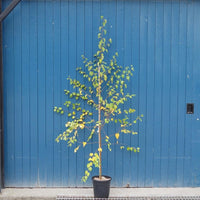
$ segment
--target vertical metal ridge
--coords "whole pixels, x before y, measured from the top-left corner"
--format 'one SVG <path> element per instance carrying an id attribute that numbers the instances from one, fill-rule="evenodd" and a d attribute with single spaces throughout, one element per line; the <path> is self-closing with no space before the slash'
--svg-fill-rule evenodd
<path id="1" fill-rule="evenodd" d="M 46 37 L 44 38 L 45 42 L 44 50 L 45 64 L 45 68 L 44 75 L 45 73 L 44 88 L 45 88 L 44 95 L 45 95 L 44 102 L 44 119 L 45 117 L 44 126 L 45 127 L 44 130 L 45 145 L 45 149 L 46 151 L 47 141 L 46 143 L 47 135 L 47 127 L 46 122 L 47 124 L 46 115 L 47 117 L 46 110 L 46 103 L 47 97 L 46 92 L 47 88 L 46 90 L 47 85 L 46 83 L 47 73 L 46 75 L 47 67 L 47 49 L 46 45 L 47 45 Z M 45 36 L 46 36 L 47 30 L 46 31 L 47 27 L 46 23 L 47 19 L 47 1 L 44 1 L 44 20 L 45 24 L 44 31 Z"/>
<path id="2" fill-rule="evenodd" d="M 63 103 L 63 99 L 62 98 L 63 94 L 62 79 L 63 73 L 62 75 L 61 58 L 61 32 L 60 30 L 59 36 L 59 49 L 60 55 L 59 55 L 60 71 L 60 84 L 59 82 L 61 90 L 60 95 L 60 99 L 61 103 Z M 62 185 L 62 161 L 61 156 L 62 148 L 61 143 L 59 147 L 60 151 L 60 185 Z M 59 22 L 60 29 L 61 30 L 62 19 L 61 16 L 61 0 L 59 2 L 59 14 L 60 24 Z M 60 122 L 60 130 L 62 127 L 62 119 Z"/>
<path id="3" fill-rule="evenodd" d="M 77 62 L 78 57 L 77 54 L 77 0 L 75 0 L 75 12 L 74 10 L 76 18 L 75 23 L 76 23 L 75 28 L 75 35 L 76 33 L 75 38 L 75 44 L 76 48 L 75 53 L 76 54 L 75 57 L 75 64 L 74 68 L 75 66 L 74 72 L 75 70 L 75 76 L 77 80 L 77 70 L 76 72 Z M 77 160 L 78 162 L 78 157 L 76 153 L 76 173 L 75 178 L 76 176 L 75 185 L 77 185 L 78 181 L 78 164 Z M 77 92 L 77 89 L 76 90 Z"/>
<path id="4" fill-rule="evenodd" d="M 146 7 L 147 15 L 147 25 L 146 42 L 146 91 L 145 96 L 146 94 L 145 101 L 145 115 L 147 116 L 147 103 L 148 95 L 147 97 L 148 91 L 148 65 L 149 67 L 148 62 L 148 56 L 149 58 L 148 52 L 149 36 L 148 38 L 149 30 L 149 1 L 144 2 L 148 5 L 146 5 L 147 9 Z M 143 187 L 147 186 L 146 185 L 146 183 L 147 177 L 146 179 L 147 174 L 146 176 L 147 159 L 147 134 L 146 134 L 145 135 L 145 154 L 144 163 L 145 161 L 144 167 L 145 165 L 144 172 L 144 182 Z M 146 119 L 145 122 L 144 130 L 145 134 L 147 129 L 147 121 Z M 147 117 L 145 118 L 147 119 Z"/>
<path id="5" fill-rule="evenodd" d="M 163 126 L 163 114 L 164 110 L 163 106 L 164 102 L 163 103 L 164 95 L 164 77 L 162 80 L 162 85 L 161 100 L 162 98 L 161 103 L 161 138 L 160 143 L 161 147 L 160 151 L 161 157 L 162 157 L 164 153 L 163 152 L 163 139 L 164 135 Z M 165 30 L 164 32 L 165 28 L 165 1 L 163 4 L 163 28 L 162 43 L 163 48 L 162 57 L 162 77 L 164 73 L 164 48 L 165 50 L 164 46 Z M 162 159 L 160 162 L 160 181 L 162 185 Z"/>
<path id="6" fill-rule="evenodd" d="M 164 73 L 163 75 L 164 68 L 163 70 L 164 65 L 163 63 L 164 57 L 163 59 L 164 55 L 164 37 L 163 39 L 164 33 L 164 5 L 165 1 L 163 0 L 162 1 L 162 30 L 161 28 L 162 33 L 160 34 L 162 34 L 161 39 L 162 39 L 161 46 L 162 50 L 161 59 L 161 78 L 160 82 L 161 86 L 160 84 L 161 89 L 160 96 L 160 118 L 161 122 L 159 123 L 161 123 L 160 128 L 160 141 L 159 139 L 160 147 L 160 158 L 163 156 L 162 155 L 162 135 L 163 119 L 162 121 L 163 117 L 162 112 L 163 112 L 162 108 L 163 100 L 162 89 L 163 91 L 163 79 Z M 160 160 L 159 167 L 159 174 L 160 184 L 161 182 L 161 159 Z"/>
<path id="7" fill-rule="evenodd" d="M 189 77 L 190 83 L 190 87 L 188 92 L 190 96 L 190 101 L 194 101 L 194 69 L 194 37 L 194 9 L 195 11 L 194 5 L 194 1 L 192 0 L 191 4 L 191 8 L 190 13 L 191 11 L 191 21 L 188 23 L 191 23 L 191 30 L 190 28 L 191 36 L 191 44 L 190 51 L 189 53 L 191 58 L 190 69 L 190 79 Z M 195 127 L 190 124 L 191 125 L 187 127 L 191 127 L 190 130 L 191 130 L 191 134 L 189 138 L 190 138 L 188 142 L 189 142 L 189 153 L 190 157 L 192 158 L 192 143 L 194 128 Z M 191 158 L 191 163 L 190 161 L 189 164 L 189 172 L 191 176 L 189 181 L 190 185 L 192 185 L 193 187 L 194 181 L 192 181 L 192 173 L 195 173 L 191 170 L 193 169 L 192 160 Z"/>
<path id="8" fill-rule="evenodd" d="M 186 3 L 186 18 L 185 16 L 186 22 L 186 28 L 185 41 L 187 47 L 188 39 L 188 30 L 187 32 L 188 26 L 188 0 Z M 184 115 L 184 133 L 183 133 L 184 135 L 183 148 L 184 146 L 183 150 L 184 148 L 183 153 L 184 157 L 185 157 L 186 151 L 185 153 L 186 139 L 186 115 Z M 186 79 L 187 75 L 187 61 L 188 63 L 187 56 L 187 51 L 188 51 L 186 47 L 185 50 L 185 69 L 184 74 Z M 187 84 L 187 78 L 185 81 L 185 86 L 184 84 L 185 90 L 185 95 L 184 102 L 186 103 L 187 96 L 186 98 L 186 96 L 187 92 L 186 94 Z M 184 178 L 185 170 L 185 160 L 184 158 L 183 164 L 183 183 L 181 184 L 184 184 L 185 180 L 184 181 L 185 177 Z"/>
<path id="9" fill-rule="evenodd" d="M 67 36 L 69 37 L 67 39 L 68 45 L 70 40 L 69 31 L 70 33 L 69 28 L 69 21 L 70 23 L 69 16 L 69 1 L 66 3 L 68 3 L 68 7 L 67 18 L 68 16 L 67 21 L 68 19 L 67 25 L 68 23 L 67 32 L 68 32 Z M 70 61 L 69 57 L 70 59 L 69 54 L 70 56 L 69 51 L 69 44 L 67 47 L 67 55 L 68 53 L 67 57 L 68 57 L 67 63 L 68 67 L 67 70 L 68 74 L 67 75 L 69 76 L 70 69 L 69 64 L 69 59 Z M 67 174 L 68 176 L 67 181 L 67 185 L 69 185 L 69 172 L 70 174 L 69 170 L 70 172 L 69 168 L 70 166 L 68 161 L 67 165 L 68 169 Z M 68 157 L 69 158 L 69 154 L 70 156 L 69 151 L 70 150 L 67 151 Z M 68 89 L 69 87 L 69 81 L 68 83 Z M 69 161 L 69 159 L 67 160 Z"/>
<path id="10" fill-rule="evenodd" d="M 170 94 L 169 100 L 169 122 L 170 124 L 171 116 L 171 100 L 170 96 L 171 97 L 170 93 L 171 95 L 171 70 L 172 72 L 171 67 L 171 62 L 172 64 L 171 57 L 172 41 L 172 0 L 170 2 L 170 14 L 171 12 L 170 25 L 171 29 L 170 30 L 170 49 L 169 54 L 170 58 L 169 61 L 170 59 L 169 64 L 170 64 L 169 69 L 170 69 L 169 72 L 169 96 Z M 170 143 L 170 135 L 168 137 L 168 157 L 169 159 L 170 151 L 169 153 L 170 145 L 169 147 Z M 167 171 L 167 177 L 169 177 L 169 162 L 168 160 Z M 167 178 L 166 183 L 167 187 L 168 186 L 169 178 Z M 171 127 L 170 125 L 169 132 L 170 133 L 170 129 Z"/>
<path id="11" fill-rule="evenodd" d="M 31 140 L 31 123 L 30 125 L 31 119 L 31 111 L 30 107 L 31 103 L 30 105 L 31 100 L 30 97 L 31 85 L 30 80 L 31 82 L 30 76 L 31 78 L 30 69 L 30 63 L 31 65 L 30 57 L 31 53 L 30 52 L 31 51 L 29 47 L 29 61 L 28 63 L 29 67 L 28 70 L 29 68 L 28 73 L 28 95 L 29 93 L 28 98 L 29 111 L 28 116 L 29 120 L 28 129 L 30 130 L 29 133 L 29 143 L 28 147 L 29 151 L 29 161 L 28 159 L 29 164 L 28 168 L 30 169 L 28 169 L 29 173 L 29 180 L 27 181 L 31 182 L 31 143 L 32 145 Z M 30 20 L 30 3 L 28 7 L 29 17 L 28 21 L 29 25 L 28 30 L 29 37 L 28 41 L 29 45 L 30 48 L 30 23 L 31 25 Z"/>
<path id="12" fill-rule="evenodd" d="M 138 103 L 137 101 L 138 114 L 139 116 L 140 110 L 140 79 L 139 81 L 140 74 L 141 68 L 140 70 L 141 62 L 141 51 L 140 53 L 141 49 L 141 40 L 140 42 L 141 38 L 141 25 L 140 27 L 141 21 L 141 1 L 139 1 L 139 20 L 138 24 L 139 32 L 139 36 L 138 41 L 139 39 L 138 45 L 138 49 L 139 47 L 138 52 L 138 81 L 137 85 L 138 83 L 137 87 L 138 86 L 137 90 L 138 94 Z M 138 179 L 139 175 L 139 160 L 140 160 L 138 156 L 137 163 L 137 187 L 139 187 L 139 177 Z M 138 136 L 137 143 L 139 145 L 140 140 Z M 137 127 L 139 133 L 140 131 L 139 126 L 137 123 Z"/>
<path id="13" fill-rule="evenodd" d="M 85 6 L 85 0 L 83 3 L 83 8 L 84 6 L 83 11 L 83 19 L 84 17 L 83 22 L 84 23 L 83 30 L 83 36 L 84 34 L 83 39 L 84 37 L 83 46 L 83 53 L 85 56 L 85 17 L 86 19 L 85 14 L 86 11 L 84 10 L 86 9 Z M 85 157 L 86 159 L 86 154 L 85 149 L 83 153 L 84 157 L 83 164 L 82 169 L 83 167 L 83 173 L 85 171 L 86 161 Z M 92 2 L 92 31 L 93 29 L 93 0 Z M 84 133 L 84 140 L 86 140 L 86 137 Z M 92 44 L 92 53 L 93 51 L 93 42 Z M 92 42 L 93 40 L 93 33 L 92 35 Z M 92 111 L 93 113 L 93 110 Z"/>
<path id="14" fill-rule="evenodd" d="M 196 45 L 195 36 L 195 29 L 197 32 L 197 26 L 199 27 L 199 23 L 196 25 L 194 21 L 194 18 L 199 16 L 196 14 L 200 11 L 198 10 L 197 12 L 196 7 L 196 3 L 192 0 L 192 30 L 191 28 L 192 34 L 192 46 L 191 50 L 192 58 L 192 64 L 191 71 L 192 75 L 191 82 L 191 101 L 196 103 L 195 99 L 197 95 L 196 93 L 195 95 L 195 84 L 199 83 L 196 80 L 196 83 L 195 80 L 195 69 L 199 64 L 195 59 L 196 57 L 195 51 L 197 49 L 195 48 L 197 44 Z M 196 176 L 198 176 L 199 172 L 200 171 L 196 172 L 199 167 L 194 161 L 194 157 L 193 156 L 195 155 L 194 151 L 196 151 L 195 146 L 196 146 L 194 140 L 198 139 L 200 139 L 195 137 L 196 131 L 199 131 L 199 127 L 198 130 L 195 126 L 195 122 L 191 128 L 191 132 L 192 134 L 190 138 L 190 154 L 191 158 L 192 158 L 190 163 L 191 175 L 191 183 L 192 187 L 195 183 L 195 180 L 192 180 L 193 176 L 196 180 Z M 199 102 L 199 96 L 196 98 L 198 99 L 197 102 Z M 199 40 L 199 36 L 198 35 L 197 40 Z M 194 110 L 195 114 L 197 113 Z M 199 84 L 198 85 L 197 87 L 199 87 Z M 196 65 L 198 65 L 197 66 L 193 66 Z M 194 116 L 193 119 L 194 121 Z M 199 181 L 198 184 L 199 186 Z M 199 57 L 199 54 L 198 55 Z M 198 78 L 199 80 L 199 77 Z"/>
<path id="15" fill-rule="evenodd" d="M 0 143 L 1 147 L 0 148 L 0 192 L 3 185 L 3 173 L 4 169 L 3 164 L 4 164 L 3 159 L 4 161 L 3 151 L 4 145 L 3 141 L 4 129 L 4 124 L 3 107 L 3 75 L 3 50 L 2 29 L 2 22 L 0 22 Z M 0 0 L 0 13 L 2 10 L 2 0 Z"/>
<path id="16" fill-rule="evenodd" d="M 114 17 L 115 21 L 114 19 L 115 26 L 115 30 L 113 31 L 115 31 L 114 35 L 115 39 L 114 41 L 115 45 L 115 49 L 117 49 L 117 0 L 115 0 L 115 8 Z M 114 156 L 114 167 L 115 165 L 114 170 L 114 176 L 116 177 L 117 172 L 116 167 L 117 160 L 116 159 L 116 149 L 115 147 Z M 115 132 L 117 128 L 115 124 Z M 114 184 L 116 185 L 117 184 L 115 180 Z"/>
<path id="17" fill-rule="evenodd" d="M 153 111 L 155 111 L 155 76 L 156 72 L 155 74 L 156 70 L 155 71 L 156 63 L 156 39 L 157 35 L 156 32 L 157 26 L 156 24 L 157 20 L 156 16 L 157 18 L 157 4 L 155 0 L 154 4 L 155 8 L 155 23 L 154 38 L 154 73 L 153 71 L 154 75 L 153 88 L 153 94 L 154 92 L 153 99 Z M 154 175 L 155 161 L 154 163 L 155 157 L 155 126 L 153 126 L 153 144 L 152 146 L 153 150 L 153 154 L 152 159 L 153 157 L 152 161 L 153 159 L 152 168 L 152 186 L 154 186 Z M 153 120 L 152 120 L 155 124 L 155 113 L 153 113 Z"/>
<path id="18" fill-rule="evenodd" d="M 39 171 L 39 126 L 38 122 L 39 116 L 39 111 L 38 107 L 39 101 L 38 95 L 39 97 L 39 87 L 38 89 L 39 82 L 39 78 L 38 74 L 39 68 L 39 62 L 38 49 L 39 45 L 38 34 L 38 26 L 39 28 L 38 21 L 38 1 L 40 0 L 35 1 L 37 2 L 36 9 L 36 23 L 37 23 L 36 27 L 37 43 L 37 54 L 36 52 L 37 60 L 37 80 L 36 82 L 37 86 L 36 90 L 37 98 L 37 103 L 36 101 L 37 108 L 36 113 L 37 111 L 36 118 L 37 128 L 36 126 L 37 134 L 36 138 L 37 144 L 37 148 L 36 152 L 37 158 L 37 162 L 36 164 L 37 168 L 36 173 L 37 171 L 37 175 L 38 177 Z M 36 176 L 36 183 L 37 187 L 39 185 L 37 177 Z"/>
<path id="19" fill-rule="evenodd" d="M 177 98 L 177 117 L 179 113 L 179 100 L 180 88 L 179 84 L 180 80 L 180 48 L 178 48 L 178 61 L 177 59 L 178 67 L 178 72 L 177 76 L 178 74 L 177 85 L 177 95 L 178 93 Z M 179 118 L 177 118 L 177 125 L 176 140 L 176 184 L 178 180 L 178 153 L 179 153 L 178 151 L 178 147 L 179 131 L 178 129 L 179 125 Z M 178 44 L 180 44 L 180 0 L 179 0 L 178 5 L 179 12 L 178 15 Z"/>
<path id="20" fill-rule="evenodd" d="M 55 7 L 54 3 L 55 1 L 50 2 L 52 3 L 52 18 L 53 22 L 52 31 L 52 49 L 53 49 L 52 53 L 53 61 L 52 66 L 53 76 L 52 74 L 53 78 L 53 87 L 52 94 L 53 92 L 52 97 L 52 104 L 55 105 L 55 81 L 56 83 L 55 78 L 55 22 L 56 24 L 55 19 Z M 53 143 L 52 147 L 53 145 L 52 154 L 52 183 L 53 181 L 52 186 L 55 180 L 55 174 L 54 170 L 55 166 L 55 154 L 54 156 L 55 148 L 54 136 L 55 124 L 55 116 L 53 113 L 53 117 L 52 122 L 53 122 L 52 127 L 53 131 L 52 136 Z"/>
<path id="21" fill-rule="evenodd" d="M 126 32 L 125 27 L 125 4 L 123 0 L 122 2 L 123 16 L 122 15 L 123 19 L 122 18 L 123 25 L 123 31 L 124 29 L 122 36 L 123 43 L 122 45 L 123 51 L 123 55 L 122 55 L 123 57 L 122 62 L 124 67 L 125 59 L 125 30 Z M 122 185 L 126 184 L 124 182 L 124 165 L 122 164 Z M 125 157 L 124 159 L 124 153 L 122 153 L 122 162 L 123 164 L 124 162 Z M 122 141 L 124 144 L 124 134 L 122 137 Z M 122 105 L 123 107 L 124 110 L 124 105 Z"/>
<path id="22" fill-rule="evenodd" d="M 161 120 L 160 135 L 161 135 L 160 138 L 160 147 L 161 145 L 160 152 L 160 157 L 164 156 L 162 154 L 162 150 L 163 142 L 162 144 L 163 132 L 163 96 L 164 88 L 163 90 L 164 84 L 164 77 L 163 79 L 164 73 L 164 32 L 165 22 L 164 15 L 165 1 L 162 1 L 162 13 L 163 11 L 162 15 L 163 19 L 162 20 L 163 25 L 162 28 L 162 59 L 161 64 L 162 62 L 161 69 L 162 67 L 161 71 L 161 75 L 162 77 L 160 85 L 161 83 L 161 105 L 160 103 Z M 160 159 L 160 182 L 162 182 L 162 159 Z"/>

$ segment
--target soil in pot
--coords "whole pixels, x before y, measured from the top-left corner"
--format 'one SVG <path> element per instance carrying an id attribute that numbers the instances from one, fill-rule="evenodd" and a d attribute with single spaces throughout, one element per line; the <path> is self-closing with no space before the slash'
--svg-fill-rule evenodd
<path id="1" fill-rule="evenodd" d="M 110 187 L 111 177 L 107 176 L 102 176 L 102 179 L 99 179 L 99 176 L 94 176 L 93 178 L 92 176 L 93 185 L 94 193 L 94 197 L 97 198 L 107 198 L 109 197 Z"/>

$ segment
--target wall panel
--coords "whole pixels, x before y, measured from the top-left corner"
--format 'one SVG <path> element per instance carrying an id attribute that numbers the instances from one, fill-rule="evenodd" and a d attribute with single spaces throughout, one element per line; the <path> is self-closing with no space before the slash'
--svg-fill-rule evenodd
<path id="1" fill-rule="evenodd" d="M 144 114 L 144 121 L 136 125 L 134 131 L 138 131 L 139 135 L 132 137 L 122 137 L 119 141 L 126 142 L 130 145 L 140 146 L 141 150 L 140 154 L 126 153 L 114 146 L 112 152 L 104 155 L 103 160 L 103 173 L 113 176 L 112 186 L 155 187 L 199 186 L 200 164 L 199 156 L 200 150 L 200 120 L 199 99 L 200 95 L 199 86 L 199 66 L 200 58 L 199 54 L 200 42 L 199 16 L 200 4 L 197 0 L 192 1 L 188 0 L 109 0 L 23 0 L 3 22 L 3 53 L 4 75 L 4 125 L 5 129 L 4 148 L 5 187 L 50 187 L 54 186 L 82 187 L 91 185 L 90 180 L 85 184 L 80 182 L 85 169 L 89 153 L 95 148 L 95 144 L 74 155 L 73 149 L 68 149 L 64 142 L 59 144 L 55 142 L 56 135 L 62 132 L 67 118 L 59 116 L 53 113 L 53 105 L 61 105 L 66 98 L 63 90 L 70 87 L 66 79 L 68 75 L 74 78 L 78 78 L 75 68 L 82 65 L 81 54 L 91 59 L 93 54 L 97 49 L 97 36 L 101 14 L 108 20 L 107 28 L 108 36 L 113 38 L 110 55 L 116 51 L 119 53 L 119 64 L 126 66 L 131 64 L 135 67 L 134 77 L 129 84 L 130 93 L 135 93 L 136 97 L 130 102 L 130 106 L 136 106 L 137 114 Z M 190 115 L 186 113 L 186 103 L 194 103 L 195 113 Z M 107 132 L 111 135 L 117 126 L 106 127 Z M 4 0 L 4 8 L 12 0 Z M 92 174 L 98 173 L 97 168 Z"/>

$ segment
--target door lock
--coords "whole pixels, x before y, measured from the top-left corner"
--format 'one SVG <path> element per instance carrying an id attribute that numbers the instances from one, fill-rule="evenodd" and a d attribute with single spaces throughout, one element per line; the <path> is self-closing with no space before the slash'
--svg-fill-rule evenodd
<path id="1" fill-rule="evenodd" d="M 192 103 L 187 103 L 187 114 L 194 114 L 194 104 Z"/>

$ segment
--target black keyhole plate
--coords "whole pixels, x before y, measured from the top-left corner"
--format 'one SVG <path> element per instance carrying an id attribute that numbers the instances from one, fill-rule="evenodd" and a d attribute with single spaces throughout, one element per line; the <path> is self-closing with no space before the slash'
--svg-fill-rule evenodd
<path id="1" fill-rule="evenodd" d="M 194 114 L 194 104 L 192 103 L 187 103 L 187 114 Z"/>

